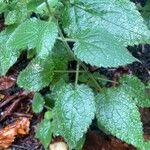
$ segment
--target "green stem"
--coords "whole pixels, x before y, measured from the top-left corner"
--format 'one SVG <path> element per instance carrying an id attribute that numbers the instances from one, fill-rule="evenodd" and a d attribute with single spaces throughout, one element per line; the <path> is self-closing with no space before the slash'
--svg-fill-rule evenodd
<path id="1" fill-rule="evenodd" d="M 48 107 L 50 106 L 44 105 L 44 107 L 48 110 L 52 111 L 52 108 Z"/>
<path id="2" fill-rule="evenodd" d="M 75 39 L 67 38 L 65 38 L 65 41 L 68 42 L 76 42 Z M 57 37 L 57 39 L 63 41 L 63 39 L 61 37 Z"/>
<path id="3" fill-rule="evenodd" d="M 78 61 L 77 63 L 76 72 L 75 82 L 75 86 L 77 86 L 78 82 L 79 74 L 80 65 Z"/>
<path id="4" fill-rule="evenodd" d="M 78 71 L 74 70 L 56 70 L 53 72 L 58 73 L 76 73 Z M 80 70 L 82 71 L 80 71 L 79 69 L 79 73 L 85 73 L 85 71 Z"/>
<path id="5" fill-rule="evenodd" d="M 47 0 L 45 0 L 46 6 L 48 10 L 50 17 L 49 15 L 50 19 L 49 17 L 50 20 L 52 15 L 53 15 L 51 11 L 50 7 Z"/>
<path id="6" fill-rule="evenodd" d="M 79 62 L 85 71 L 88 72 L 88 70 L 86 66 L 87 65 L 85 65 L 79 60 L 75 57 L 73 52 L 66 41 L 65 40 L 64 36 L 58 24 L 58 30 L 60 37 L 61 37 L 64 44 L 67 50 L 77 62 Z M 88 73 L 90 74 L 88 74 L 91 79 L 91 81 L 92 79 L 94 83 L 97 87 L 99 91 L 101 91 L 101 87 L 100 86 L 92 74 Z"/>
<path id="7" fill-rule="evenodd" d="M 100 80 L 108 82 L 114 83 L 118 84 L 118 82 L 111 80 L 98 77 L 97 79 Z"/>
<path id="8" fill-rule="evenodd" d="M 65 39 L 65 38 L 59 26 L 58 22 L 57 21 L 58 32 L 61 38 L 63 43 L 67 50 L 78 63 L 80 63 L 80 64 L 86 72 L 89 72 L 85 64 L 77 58 L 75 56 L 73 52 Z M 91 80 L 93 80 L 94 83 L 97 87 L 99 91 L 101 91 L 101 87 L 100 86 L 92 74 L 89 73 L 89 78 L 90 76 Z M 52 14 L 48 3 L 47 0 L 45 0 L 48 11 L 49 11 L 49 15 L 51 16 L 51 14 Z"/>

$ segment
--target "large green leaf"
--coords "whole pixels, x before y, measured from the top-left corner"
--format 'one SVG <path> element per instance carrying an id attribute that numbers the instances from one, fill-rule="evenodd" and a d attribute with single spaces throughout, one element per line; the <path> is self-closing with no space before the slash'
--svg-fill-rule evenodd
<path id="1" fill-rule="evenodd" d="M 36 48 L 38 57 L 43 58 L 47 56 L 52 49 L 54 45 L 57 35 L 57 27 L 54 22 L 49 22 L 41 21 L 35 18 L 33 18 L 26 21 L 20 25 L 19 26 L 12 34 L 9 38 L 7 42 L 7 47 L 18 49 L 22 49 L 29 48 L 27 49 Z"/>
<path id="2" fill-rule="evenodd" d="M 15 29 L 11 28 L 7 28 L 7 29 L 1 32 L 0 35 L 0 76 L 3 75 L 5 75 L 9 68 L 16 62 L 18 57 L 19 57 L 20 53 L 20 51 L 15 49 L 12 49 L 8 47 L 7 48 L 5 44 L 10 35 L 13 31 Z"/>
<path id="3" fill-rule="evenodd" d="M 149 42 L 150 37 L 150 33 L 148 29 L 144 23 L 144 21 L 140 14 L 137 10 L 135 5 L 129 0 L 88 0 L 90 1 L 84 0 L 76 0 L 78 1 L 71 2 L 74 4 L 70 4 L 67 9 L 66 7 L 64 13 L 64 22 L 66 29 L 67 33 L 72 36 L 78 31 L 81 31 L 85 29 L 100 29 L 98 30 L 104 29 L 106 30 L 120 41 L 122 41 L 123 42 L 125 46 L 130 45 Z"/>
<path id="4" fill-rule="evenodd" d="M 102 31 L 96 30 L 92 31 L 90 30 L 83 31 L 77 34 L 77 32 L 75 38 L 76 40 L 77 38 L 74 48 L 74 52 L 77 57 L 81 60 L 92 65 L 98 66 L 99 67 L 103 66 L 104 67 L 116 67 L 121 65 L 125 65 L 133 62 L 137 60 L 128 52 L 126 48 L 119 43 L 111 34 L 106 31 L 102 29 L 100 30 Z"/>
<path id="5" fill-rule="evenodd" d="M 48 86 L 51 80 L 52 80 L 53 74 L 54 65 L 51 57 L 46 57 L 48 58 L 42 59 L 36 58 L 33 60 L 31 62 L 27 67 L 26 69 L 21 72 L 18 78 L 17 82 L 19 86 L 27 90 L 32 91 L 38 91 L 42 89 L 43 87 Z"/>
<path id="6" fill-rule="evenodd" d="M 130 95 L 131 99 L 132 97 L 133 102 L 137 104 L 137 106 L 142 107 L 150 107 L 150 97 L 146 92 L 146 87 L 137 77 L 130 75 L 126 76 L 125 76 L 121 78 L 121 83 L 122 85 L 118 88 L 122 88 L 127 95 Z"/>
<path id="7" fill-rule="evenodd" d="M 54 129 L 54 133 L 57 134 L 64 136 L 65 139 L 68 144 L 69 144 L 70 148 L 74 148 L 87 130 L 87 129 L 91 123 L 93 118 L 94 118 L 95 110 L 94 95 L 91 90 L 90 88 L 85 85 L 79 85 L 75 87 L 74 87 L 70 84 L 66 84 L 68 85 L 63 86 L 60 88 L 59 88 L 55 97 L 56 103 L 55 102 L 54 113 L 54 117 L 53 123 Z"/>
<path id="8" fill-rule="evenodd" d="M 51 122 L 49 120 L 43 119 L 45 120 L 42 120 L 38 127 L 36 131 L 36 138 L 38 138 L 44 146 L 45 148 L 46 150 L 49 145 L 51 141 L 52 137 L 52 129 Z"/>
<path id="9" fill-rule="evenodd" d="M 141 119 L 140 118 L 140 114 L 136 105 L 132 100 L 132 97 L 125 92 L 123 88 L 122 89 L 118 88 L 115 88 L 111 89 L 106 90 L 108 91 L 103 91 L 101 94 L 97 95 L 96 99 L 97 107 L 96 115 L 100 129 L 102 127 L 113 135 L 124 141 L 137 147 L 141 147 L 143 144 L 144 143 Z"/>

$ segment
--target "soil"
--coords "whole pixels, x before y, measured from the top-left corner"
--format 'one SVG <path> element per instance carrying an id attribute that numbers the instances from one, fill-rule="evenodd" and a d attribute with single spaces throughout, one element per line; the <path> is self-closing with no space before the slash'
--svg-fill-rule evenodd
<path id="1" fill-rule="evenodd" d="M 23 116 L 29 117 L 31 121 L 30 130 L 29 134 L 24 137 L 18 137 L 9 149 L 10 150 L 44 150 L 43 146 L 40 143 L 35 137 L 35 132 L 37 125 L 43 117 L 42 113 L 37 115 L 33 114 L 31 108 L 32 99 L 33 93 L 27 93 L 21 89 L 10 79 L 11 76 L 15 81 L 19 73 L 22 69 L 26 67 L 30 60 L 28 60 L 25 53 L 23 53 L 16 63 L 9 71 L 6 76 L 10 78 L 3 80 L 4 81 L 0 81 L 0 85 L 3 85 L 3 89 L 0 89 L 0 97 L 4 95 L 4 99 L 0 103 L 0 128 L 1 128 L 15 121 L 18 117 Z M 91 68 L 91 72 L 98 72 L 101 74 L 103 74 L 112 80 L 116 80 L 121 74 L 127 73 L 131 73 L 137 76 L 140 80 L 146 84 L 150 79 L 150 45 L 138 45 L 140 46 L 128 47 L 128 49 L 132 54 L 142 62 L 135 62 L 132 64 L 123 67 L 115 68 Z M 86 141 L 83 150 L 135 150 L 134 146 L 129 145 L 110 135 L 103 134 L 103 132 L 96 128 L 96 120 L 94 120 L 86 136 Z M 140 109 L 144 130 L 144 135 L 146 140 L 150 138 L 150 109 L 143 108 L 145 109 Z M 140 2 L 142 6 L 145 4 L 145 0 L 134 0 L 134 2 L 138 3 Z M 3 18 L 0 21 L 0 30 L 4 29 Z M 43 93 L 47 93 L 47 87 L 41 92 Z M 57 138 L 52 141 L 62 140 L 62 138 Z M 4 105 L 3 101 L 8 101 L 8 103 Z M 6 111 L 6 115 L 2 116 L 4 111 Z M 17 99 L 19 101 L 14 104 Z M 15 104 L 15 107 L 10 107 Z M 113 85 L 108 84 L 109 87 Z M 23 101 L 21 98 L 18 97 L 23 97 Z M 8 107 L 10 111 L 8 113 Z"/>

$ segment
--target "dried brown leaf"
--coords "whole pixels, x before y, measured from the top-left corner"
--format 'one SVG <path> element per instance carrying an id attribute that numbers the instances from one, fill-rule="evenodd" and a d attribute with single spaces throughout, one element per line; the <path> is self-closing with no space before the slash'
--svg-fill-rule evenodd
<path id="1" fill-rule="evenodd" d="M 15 86 L 16 80 L 17 79 L 15 79 L 10 76 L 6 77 L 5 75 L 5 77 L 1 77 L 0 80 L 0 90 L 5 90 L 13 86 L 14 84 Z"/>
<path id="2" fill-rule="evenodd" d="M 19 118 L 15 123 L 9 125 L 3 129 L 0 130 L 0 149 L 2 150 L 7 148 L 11 146 L 12 142 L 14 142 L 15 138 L 19 136 L 28 134 L 29 132 L 29 128 L 30 122 L 28 118 L 22 117 L 23 118 Z"/>

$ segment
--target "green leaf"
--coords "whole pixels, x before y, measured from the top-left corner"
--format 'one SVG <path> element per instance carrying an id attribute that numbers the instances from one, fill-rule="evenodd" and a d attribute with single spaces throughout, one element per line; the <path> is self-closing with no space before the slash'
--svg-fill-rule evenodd
<path id="1" fill-rule="evenodd" d="M 5 23 L 6 25 L 10 25 L 15 23 L 17 19 L 17 15 L 18 15 L 16 10 L 12 10 L 14 11 L 10 11 L 5 18 Z"/>
<path id="2" fill-rule="evenodd" d="M 2 3 L 0 0 L 0 13 L 4 12 L 6 10 L 7 6 L 7 4 L 6 3 L 2 1 Z"/>
<path id="3" fill-rule="evenodd" d="M 5 20 L 5 24 L 7 25 L 18 24 L 22 23 L 25 19 L 26 20 L 27 17 L 31 15 L 31 11 L 30 13 L 27 9 L 27 1 L 12 1 L 8 3 L 7 2 L 7 6 L 4 11 Z"/>
<path id="4" fill-rule="evenodd" d="M 67 85 L 60 87 L 62 88 L 58 88 L 57 95 L 55 98 L 56 102 L 55 101 L 54 113 L 54 117 L 53 123 L 55 134 L 63 135 L 70 148 L 74 148 L 87 130 L 87 129 L 91 123 L 93 118 L 94 118 L 95 112 L 94 94 L 92 92 L 90 88 L 85 85 L 79 85 L 75 87 L 74 87 L 70 84 L 65 84 Z"/>
<path id="5" fill-rule="evenodd" d="M 14 49 L 12 49 L 8 47 L 6 47 L 5 42 L 6 44 L 7 40 L 12 32 L 14 31 L 14 28 L 10 27 L 7 27 L 5 30 L 0 33 L 0 76 L 5 75 L 8 70 L 17 60 L 17 59 L 19 56 L 21 52 L 21 51 Z"/>
<path id="6" fill-rule="evenodd" d="M 29 48 L 27 49 L 36 48 L 38 57 L 41 58 L 45 58 L 51 51 L 54 45 L 57 35 L 57 26 L 52 22 L 47 22 L 38 20 L 35 18 L 33 18 L 26 21 L 20 25 L 19 26 L 12 34 L 8 40 L 7 43 L 7 47 L 9 47 L 17 49 L 22 49 Z"/>
<path id="7" fill-rule="evenodd" d="M 46 119 L 42 120 L 42 121 L 39 125 L 36 131 L 36 138 L 38 138 L 44 146 L 45 148 L 46 150 L 47 148 L 48 147 L 50 142 L 51 142 L 52 136 L 52 129 L 51 122 L 48 120 L 44 120 Z"/>
<path id="8" fill-rule="evenodd" d="M 83 150 L 83 147 L 85 143 L 86 138 L 85 134 L 78 142 L 76 147 L 75 150 Z"/>
<path id="9" fill-rule="evenodd" d="M 44 118 L 45 119 L 49 120 L 53 118 L 53 112 L 51 111 L 47 111 L 46 113 L 45 111 Z"/>
<path id="10" fill-rule="evenodd" d="M 64 72 L 68 70 L 68 62 L 72 60 L 72 58 L 64 46 L 62 42 L 57 42 L 54 47 L 52 51 L 52 56 L 54 64 L 54 68 L 56 72 L 55 71 L 52 83 L 54 83 L 54 84 L 59 81 L 59 80 L 63 78 L 63 79 L 68 80 L 68 73 Z"/>
<path id="11" fill-rule="evenodd" d="M 45 102 L 43 96 L 39 93 L 35 93 L 34 98 L 33 96 L 32 108 L 33 112 L 38 113 L 40 113 L 43 109 Z"/>
<path id="12" fill-rule="evenodd" d="M 113 135 L 122 140 L 137 147 L 141 147 L 144 141 L 143 136 L 143 132 L 142 125 L 140 117 L 140 112 L 139 114 L 138 108 L 134 102 L 132 101 L 132 97 L 125 92 L 123 88 L 112 88 L 114 89 L 109 89 L 106 91 L 104 91 L 98 95 L 97 94 L 96 101 L 96 105 L 97 109 L 96 114 L 97 119 L 100 126 L 104 127 L 105 130 L 109 132 Z"/>
<path id="13" fill-rule="evenodd" d="M 81 60 L 91 65 L 101 67 L 101 66 L 106 67 L 117 67 L 123 65 L 129 64 L 137 60 L 129 53 L 125 47 L 114 38 L 111 34 L 106 31 L 102 29 L 100 30 L 102 31 L 94 30 L 95 31 L 87 30 L 79 33 L 77 34 L 76 32 L 76 38 L 75 36 L 76 41 L 75 45 L 73 49 L 76 56 Z"/>
<path id="14" fill-rule="evenodd" d="M 146 141 L 143 146 L 142 144 L 140 150 L 149 150 L 150 148 L 150 141 Z"/>
<path id="15" fill-rule="evenodd" d="M 53 73 L 53 67 L 54 69 L 52 58 L 50 57 L 48 57 L 43 60 L 43 59 L 36 58 L 33 60 L 31 62 L 27 67 L 26 69 L 21 72 L 18 78 L 17 82 L 19 86 L 27 90 L 32 91 L 38 91 L 42 89 L 43 87 L 48 86 L 51 81 L 52 81 Z"/>
<path id="16" fill-rule="evenodd" d="M 133 102 L 137 104 L 137 106 L 142 107 L 150 107 L 150 96 L 148 96 L 148 94 L 146 92 L 146 87 L 137 77 L 130 75 L 128 75 L 121 78 L 121 84 L 122 84 L 120 88 L 123 88 L 124 92 L 131 97 Z"/>
<path id="17" fill-rule="evenodd" d="M 150 29 L 150 10 L 149 12 L 150 8 L 150 0 L 147 0 L 146 3 L 145 7 L 141 7 L 143 8 L 140 10 L 143 17 L 149 29 Z"/>
<path id="18" fill-rule="evenodd" d="M 90 1 L 84 0 L 79 0 L 73 2 L 64 8 L 64 18 L 63 18 L 66 30 L 68 34 L 72 36 L 76 35 L 77 30 L 78 32 L 82 31 L 86 29 L 96 29 L 100 30 L 103 29 L 107 31 L 115 37 L 118 41 L 122 41 L 123 42 L 125 46 L 130 45 L 149 42 L 150 36 L 150 32 L 144 23 L 144 21 L 137 9 L 134 3 L 133 3 L 129 0 L 118 0 L 120 1 L 114 0 L 88 0 Z"/>

